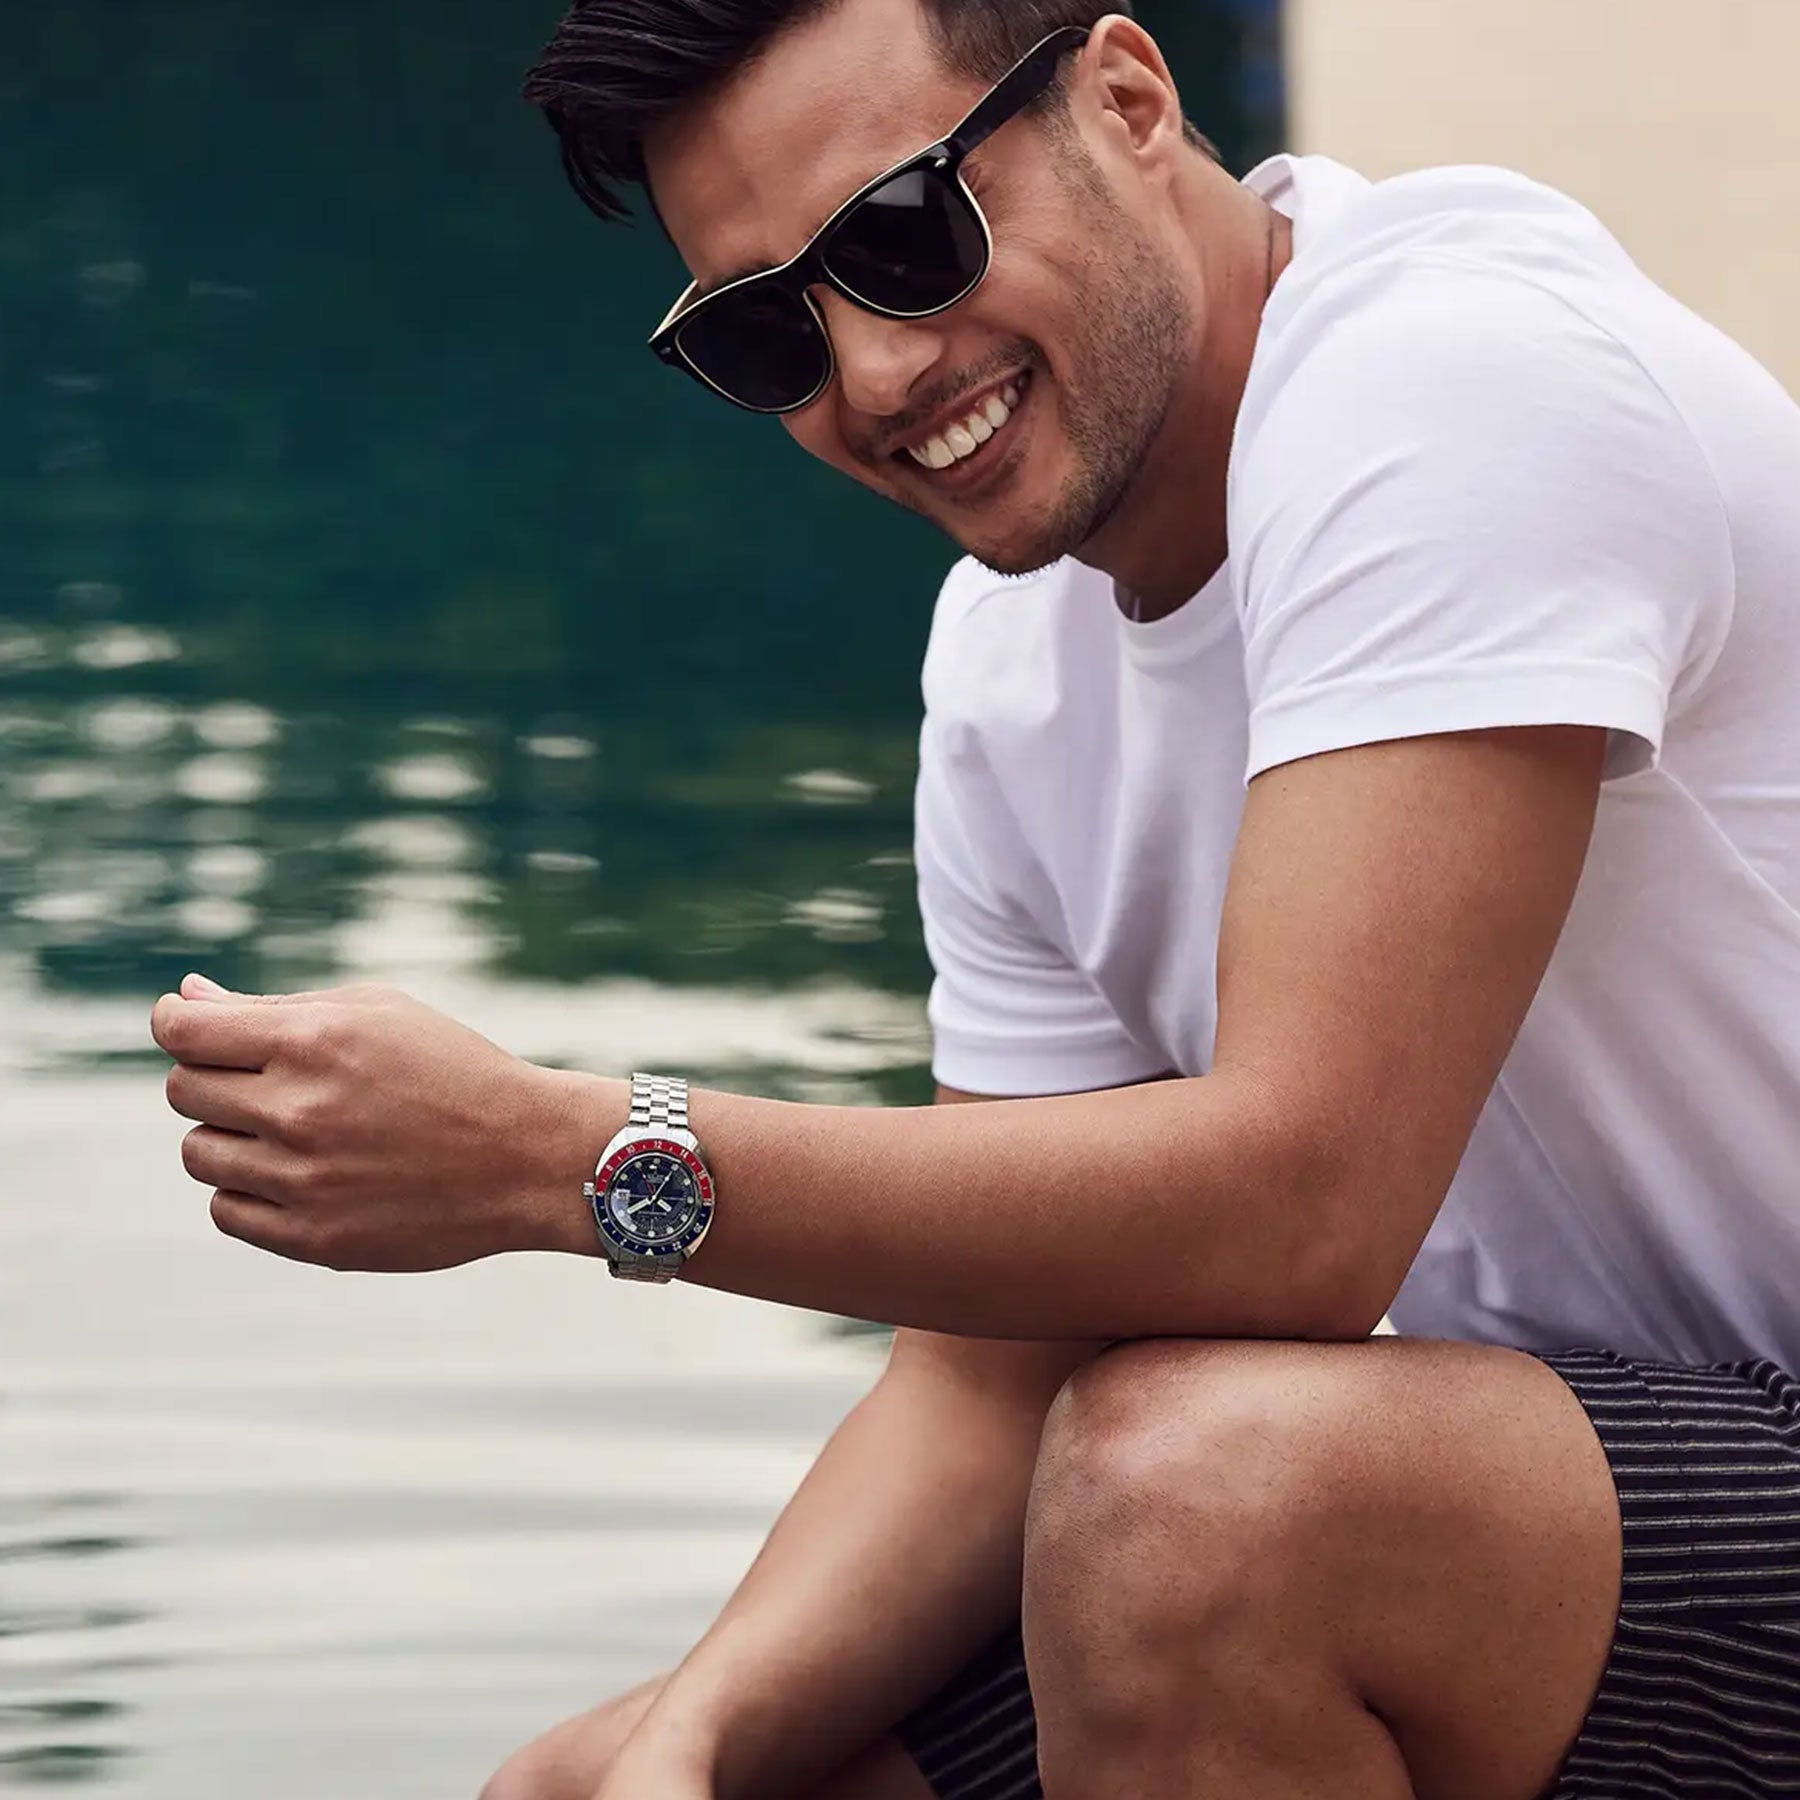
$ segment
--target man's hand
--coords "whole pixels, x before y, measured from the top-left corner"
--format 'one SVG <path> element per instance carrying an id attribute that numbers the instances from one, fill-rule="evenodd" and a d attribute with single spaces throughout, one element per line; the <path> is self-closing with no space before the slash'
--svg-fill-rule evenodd
<path id="1" fill-rule="evenodd" d="M 671 1760 L 632 1749 L 629 1743 L 596 1791 L 592 1800 L 716 1800 L 716 1790 L 711 1777 L 702 1768 L 682 1759 Z"/>
<path id="2" fill-rule="evenodd" d="M 183 1141 L 183 1165 L 196 1180 L 215 1189 L 211 1214 L 221 1231 L 267 1251 L 338 1269 L 413 1271 L 450 1267 L 509 1249 L 581 1249 L 580 1173 L 540 1167 L 549 1146 L 567 1143 L 571 1078 L 524 1062 L 457 1022 L 392 988 L 363 986 L 284 996 L 239 996 L 191 975 L 179 995 L 163 995 L 152 1013 L 152 1036 L 177 1063 L 166 1084 L 171 1108 L 199 1124 Z"/>

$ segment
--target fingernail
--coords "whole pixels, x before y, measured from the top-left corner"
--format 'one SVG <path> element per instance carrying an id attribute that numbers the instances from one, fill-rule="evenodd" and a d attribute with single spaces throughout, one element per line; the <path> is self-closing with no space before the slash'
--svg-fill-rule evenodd
<path id="1" fill-rule="evenodd" d="M 183 988 L 193 987 L 203 992 L 222 995 L 228 991 L 204 975 L 191 971 L 184 979 Z"/>

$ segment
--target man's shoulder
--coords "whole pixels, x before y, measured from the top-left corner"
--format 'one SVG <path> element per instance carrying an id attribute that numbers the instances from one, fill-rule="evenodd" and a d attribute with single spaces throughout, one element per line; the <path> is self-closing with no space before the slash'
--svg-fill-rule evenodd
<path id="1" fill-rule="evenodd" d="M 1659 400 L 1644 355 L 1659 356 L 1672 345 L 1673 311 L 1595 216 L 1567 196 L 1510 170 L 1475 166 L 1429 169 L 1363 186 L 1305 245 L 1274 290 L 1244 400 L 1233 464 L 1234 523 L 1252 495 L 1274 498 L 1295 492 L 1296 453 L 1314 473 L 1360 480 L 1375 459 L 1441 440 L 1520 445 L 1552 436 L 1566 448 L 1600 456 L 1647 417 L 1665 438 L 1680 430 Z M 1431 475 L 1429 459 L 1413 458 L 1419 476 Z"/>
<path id="2" fill-rule="evenodd" d="M 1572 196 L 1517 171 L 1487 164 L 1435 166 L 1356 185 L 1318 225 L 1284 281 L 1291 306 L 1303 294 L 1340 285 L 1348 278 L 1377 280 L 1438 259 L 1487 268 L 1550 284 L 1566 279 L 1629 274 L 1635 267 L 1617 239 L 1594 213 Z"/>
<path id="3" fill-rule="evenodd" d="M 1598 218 L 1572 197 L 1514 171 L 1482 165 L 1430 168 L 1351 187 L 1303 235 L 1299 251 L 1272 294 L 1253 375 L 1288 380 L 1307 362 L 1356 340 L 1351 356 L 1390 352 L 1402 369 L 1414 362 L 1421 319 L 1444 327 L 1428 334 L 1442 348 L 1495 364 L 1505 361 L 1508 337 L 1571 313 L 1594 325 L 1619 313 L 1621 297 L 1641 295 L 1649 281 Z"/>

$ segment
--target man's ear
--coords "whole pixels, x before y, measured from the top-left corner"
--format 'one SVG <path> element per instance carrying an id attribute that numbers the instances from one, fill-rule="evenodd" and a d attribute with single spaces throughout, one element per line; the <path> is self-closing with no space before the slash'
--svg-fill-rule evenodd
<path id="1" fill-rule="evenodd" d="M 1185 121 L 1176 84 L 1157 43 L 1135 20 L 1113 13 L 1096 24 L 1080 59 L 1075 86 L 1089 96 L 1105 136 L 1136 162 L 1155 161 L 1172 157 L 1185 143 Z"/>

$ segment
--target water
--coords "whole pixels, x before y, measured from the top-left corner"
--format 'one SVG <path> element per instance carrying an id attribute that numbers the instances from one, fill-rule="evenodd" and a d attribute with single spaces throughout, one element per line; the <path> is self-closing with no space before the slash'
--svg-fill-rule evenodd
<path id="1" fill-rule="evenodd" d="M 469 1796 L 513 1743 L 678 1656 L 706 1624 L 818 1443 L 874 1372 L 873 1352 L 800 1316 L 687 1287 L 667 1294 L 613 1283 L 591 1266 L 524 1257 L 421 1280 L 337 1277 L 261 1258 L 209 1233 L 150 1080 L 111 1075 L 16 1089 L 0 1128 L 9 1192 L 4 1238 L 8 1355 L 0 1491 L 0 1652 L 6 1666 L 2 1778 L 21 1784 L 80 1778 L 120 1795 Z"/>
<path id="2" fill-rule="evenodd" d="M 246 702 L 193 704 L 120 692 L 20 711 L 0 827 L 20 853 L 3 865 L 11 920 L 0 965 L 0 1151 L 6 1384 L 0 1426 L 1 1778 L 93 1780 L 120 1794 L 467 1794 L 513 1742 L 677 1656 L 713 1613 L 826 1431 L 874 1373 L 873 1352 L 802 1316 L 697 1289 L 641 1290 L 554 1258 L 521 1258 L 418 1281 L 342 1278 L 257 1257 L 210 1231 L 147 1045 L 144 1007 L 180 964 L 247 971 L 270 989 L 367 973 L 396 981 L 535 1059 L 592 1068 L 688 1067 L 737 1086 L 850 1100 L 911 1092 L 923 1078 L 920 1002 L 904 941 L 904 794 L 848 741 L 834 769 L 750 770 L 746 753 L 628 779 L 632 751 L 474 715 L 313 730 Z M 723 863 L 716 879 L 682 879 L 660 837 L 667 817 L 694 854 Z"/>
<path id="3" fill-rule="evenodd" d="M 191 0 L 64 0 L 12 25 L 0 79 L 0 1204 L 0 1786 L 70 1785 L 122 1800 L 467 1795 L 514 1744 L 677 1657 L 707 1624 L 826 1434 L 878 1372 L 880 1343 L 831 1321 L 693 1288 L 646 1290 L 554 1258 L 518 1258 L 425 1278 L 344 1277 L 278 1263 L 218 1237 L 182 1169 L 146 1016 L 188 968 L 258 991 L 391 980 L 538 1061 L 616 1072 L 655 1066 L 751 1091 L 861 1105 L 926 1097 L 925 973 L 908 852 L 918 662 L 944 546 L 655 367 L 638 342 L 681 279 L 652 234 L 601 234 L 557 183 L 548 135 L 512 95 L 554 14 L 408 0 L 284 13 Z M 1169 41 L 1195 77 L 1192 108 L 1244 163 L 1271 133 L 1265 7 L 1183 7 Z"/>
<path id="4" fill-rule="evenodd" d="M 366 974 L 396 981 L 537 1060 L 590 1068 L 685 1067 L 738 1087 L 855 1101 L 914 1092 L 925 1041 L 905 908 L 904 785 L 847 732 L 785 771 L 738 747 L 642 770 L 601 720 L 546 729 L 489 713 L 309 724 L 249 702 L 185 702 L 111 672 L 106 696 L 9 703 L 1 875 L 9 923 L 0 939 L 0 1240 L 6 1373 L 0 1422 L 0 1781 L 88 1781 L 125 1796 L 466 1794 L 514 1742 L 679 1655 L 714 1612 L 826 1432 L 873 1376 L 876 1351 L 813 1318 L 697 1289 L 645 1290 L 551 1257 L 519 1258 L 421 1280 L 340 1277 L 259 1257 L 210 1231 L 146 1037 L 146 1005 L 182 964 L 233 971 L 271 989 Z M 681 845 L 708 871 L 683 878 Z"/>

